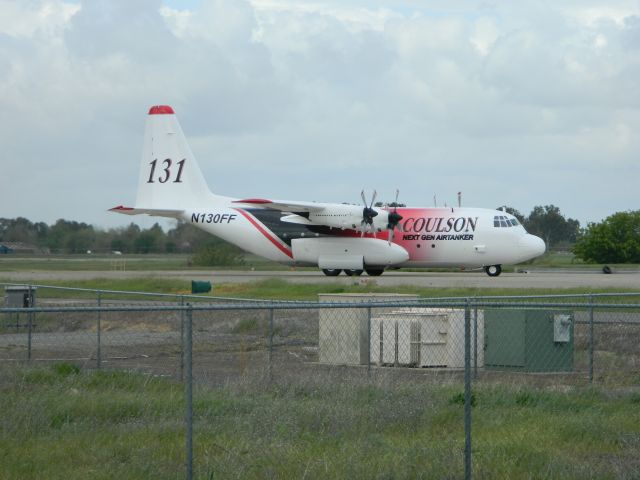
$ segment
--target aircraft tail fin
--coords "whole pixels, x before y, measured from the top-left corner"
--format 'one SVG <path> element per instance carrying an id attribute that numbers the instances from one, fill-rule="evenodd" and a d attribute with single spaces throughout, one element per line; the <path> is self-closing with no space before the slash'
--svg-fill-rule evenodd
<path id="1" fill-rule="evenodd" d="M 117 206 L 110 211 L 131 215 L 144 214 L 178 218 L 183 211 L 214 202 L 219 198 L 211 193 L 193 154 L 190 149 L 173 109 L 166 105 L 150 107 L 146 123 L 142 156 L 139 173 L 139 180 L 135 207 Z"/>
<path id="2" fill-rule="evenodd" d="M 172 210 L 188 208 L 204 201 L 212 194 L 209 189 L 172 108 L 166 105 L 150 107 L 146 122 L 143 151 L 140 167 L 136 204 L 136 209 Z"/>

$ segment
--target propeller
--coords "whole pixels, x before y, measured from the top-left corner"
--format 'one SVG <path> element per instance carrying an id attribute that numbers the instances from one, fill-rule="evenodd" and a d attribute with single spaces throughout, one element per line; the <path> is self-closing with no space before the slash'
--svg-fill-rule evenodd
<path id="1" fill-rule="evenodd" d="M 394 230 L 397 229 L 401 232 L 404 232 L 399 222 L 404 218 L 401 215 L 397 213 L 397 209 L 399 193 L 399 191 L 397 188 L 396 195 L 394 205 L 394 210 L 388 213 L 388 221 L 387 228 L 389 231 L 388 240 L 389 246 L 393 239 L 394 234 Z"/>
<path id="2" fill-rule="evenodd" d="M 373 207 L 377 193 L 374 189 L 371 201 L 368 207 L 365 195 L 364 190 L 361 191 L 361 196 L 364 206 L 362 214 L 363 217 L 361 222 L 362 230 L 361 237 L 364 237 L 365 231 L 371 229 L 375 235 L 375 230 L 373 225 L 374 217 L 378 215 L 378 213 Z"/>

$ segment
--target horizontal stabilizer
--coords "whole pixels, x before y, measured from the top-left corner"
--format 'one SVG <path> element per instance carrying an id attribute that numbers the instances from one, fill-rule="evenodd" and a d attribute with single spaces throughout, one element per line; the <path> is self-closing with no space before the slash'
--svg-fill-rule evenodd
<path id="1" fill-rule="evenodd" d="M 152 216 L 167 217 L 179 219 L 184 212 L 183 210 L 154 209 L 141 209 L 139 208 L 125 207 L 121 205 L 116 207 L 109 209 L 109 211 L 122 214 L 129 215 L 135 215 L 146 214 Z"/>

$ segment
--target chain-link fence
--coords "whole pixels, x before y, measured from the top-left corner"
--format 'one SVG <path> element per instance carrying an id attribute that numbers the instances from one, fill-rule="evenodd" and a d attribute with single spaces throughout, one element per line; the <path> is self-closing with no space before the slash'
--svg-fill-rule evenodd
<path id="1" fill-rule="evenodd" d="M 459 472 L 471 478 L 471 424 L 472 386 L 497 384 L 574 386 L 595 383 L 614 387 L 636 386 L 640 380 L 640 294 L 570 295 L 535 297 L 486 297 L 431 299 L 393 295 L 324 295 L 319 302 L 270 302 L 183 295 L 153 295 L 129 292 L 95 291 L 34 286 L 7 286 L 4 308 L 0 308 L 0 361 L 31 362 L 66 361 L 88 369 L 126 369 L 185 381 L 186 409 L 186 459 L 188 479 L 192 470 L 192 381 L 204 388 L 227 388 L 231 385 L 254 383 L 306 384 L 313 378 L 342 385 L 393 378 L 386 386 L 394 390 L 400 382 L 457 385 L 464 393 L 464 449 L 459 458 Z"/>

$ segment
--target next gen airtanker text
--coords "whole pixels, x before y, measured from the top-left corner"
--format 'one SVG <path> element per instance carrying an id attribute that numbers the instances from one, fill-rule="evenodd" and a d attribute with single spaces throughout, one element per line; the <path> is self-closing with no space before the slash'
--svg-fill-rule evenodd
<path id="1" fill-rule="evenodd" d="M 477 226 L 478 217 L 418 217 L 420 218 L 409 217 L 402 223 L 402 228 L 405 233 L 402 238 L 404 241 L 427 240 L 473 240 L 475 231 Z M 448 234 L 450 232 L 458 233 L 458 235 Z M 437 233 L 440 235 L 434 235 L 431 233 Z"/>

